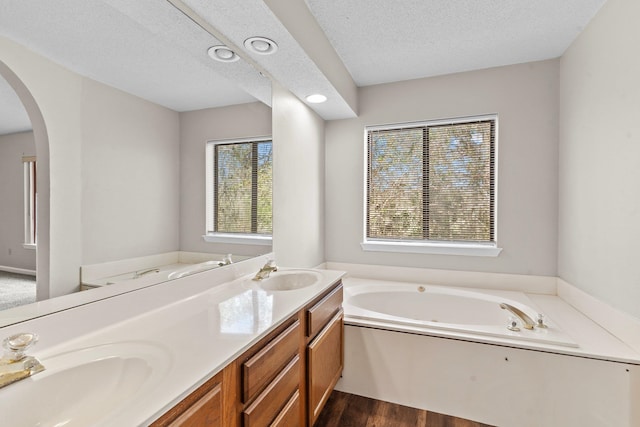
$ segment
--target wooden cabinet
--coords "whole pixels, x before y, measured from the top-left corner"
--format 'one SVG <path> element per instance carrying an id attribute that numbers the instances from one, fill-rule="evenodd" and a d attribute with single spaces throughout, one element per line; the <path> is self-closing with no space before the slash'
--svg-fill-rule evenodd
<path id="1" fill-rule="evenodd" d="M 314 424 L 342 373 L 343 367 L 343 313 L 342 309 L 343 293 L 342 283 L 338 283 L 335 287 L 306 309 L 306 327 L 307 343 L 306 351 L 307 365 L 306 377 L 307 387 L 307 425 L 311 426 Z"/>
<path id="2" fill-rule="evenodd" d="M 222 416 L 225 413 L 223 405 L 223 382 L 224 372 L 220 372 L 175 406 L 152 424 L 151 427 L 226 427 Z"/>
<path id="3" fill-rule="evenodd" d="M 326 402 L 342 372 L 343 364 L 343 340 L 342 283 L 336 284 L 268 334 L 220 372 L 153 423 L 152 427 L 184 426 L 207 427 L 212 426 L 235 427 L 293 427 L 312 426 Z"/>
<path id="4" fill-rule="evenodd" d="M 300 381 L 300 359 L 297 354 L 293 359 L 267 387 L 247 408 L 243 410 L 243 427 L 262 427 L 269 426 L 276 418 L 280 417 L 281 413 L 293 395 L 298 392 Z"/>
<path id="5" fill-rule="evenodd" d="M 300 425 L 300 421 L 303 417 L 303 406 L 296 404 L 304 376 L 304 356 L 301 352 L 301 344 L 304 338 L 302 322 L 299 313 L 292 317 L 270 334 L 240 356 L 237 361 L 241 377 L 240 386 L 240 399 L 238 403 L 241 414 L 241 427 L 267 427 L 278 423 L 287 422 L 287 426 L 295 427 Z"/>
<path id="6" fill-rule="evenodd" d="M 242 363 L 243 389 L 242 398 L 244 403 L 248 402 L 274 378 L 293 357 L 299 353 L 300 334 L 301 330 L 300 323 L 297 319 L 293 324 L 284 331 L 278 335 L 247 361 Z"/>
<path id="7" fill-rule="evenodd" d="M 308 408 L 309 426 L 314 424 L 334 388 L 342 373 L 344 363 L 343 356 L 343 313 L 341 309 L 329 322 L 326 326 L 310 344 L 307 348 L 307 358 Z"/>

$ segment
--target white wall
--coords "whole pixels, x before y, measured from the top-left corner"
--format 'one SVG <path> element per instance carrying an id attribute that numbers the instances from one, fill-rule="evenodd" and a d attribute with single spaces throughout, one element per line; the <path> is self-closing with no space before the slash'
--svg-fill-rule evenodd
<path id="1" fill-rule="evenodd" d="M 105 262 L 178 250 L 179 196 L 179 114 L 173 111 L 89 79 L 83 79 L 82 105 L 82 192 L 81 196 L 82 222 L 82 264 Z"/>
<path id="2" fill-rule="evenodd" d="M 205 232 L 205 152 L 206 142 L 213 140 L 246 138 L 264 136 L 271 136 L 271 108 L 259 102 L 180 113 L 180 238 L 180 250 L 192 252 L 227 253 L 251 256 L 271 252 L 271 246 L 261 246 L 209 243 L 205 242 L 202 237 Z"/>
<path id="3" fill-rule="evenodd" d="M 324 246 L 324 122 L 320 117 L 286 89 L 274 83 L 272 91 L 273 155 L 273 249 L 280 265 L 294 267 L 314 267 L 325 261 Z"/>
<path id="4" fill-rule="evenodd" d="M 360 88 L 360 114 L 359 118 L 326 122 L 326 257 L 328 261 L 354 263 L 540 275 L 556 276 L 557 232 L 557 155 L 558 133 L 557 119 L 558 61 L 553 60 Z M 364 172 L 364 126 L 476 115 L 494 113 L 499 114 L 497 196 L 498 216 L 497 234 L 502 253 L 496 258 L 363 252 L 359 244 L 363 240 Z"/>
<path id="5" fill-rule="evenodd" d="M 33 132 L 23 132 L 0 136 L 0 267 L 9 267 L 36 271 L 36 250 L 23 248 L 24 238 L 24 174 L 22 156 L 35 156 L 35 144 Z"/>
<path id="6" fill-rule="evenodd" d="M 559 264 L 558 269 L 561 278 L 584 291 L 633 316 L 640 319 L 640 271 L 638 267 L 638 243 L 640 239 L 640 84 L 640 57 L 637 53 L 640 39 L 640 3 L 636 0 L 609 0 L 561 59 L 560 84 Z"/>

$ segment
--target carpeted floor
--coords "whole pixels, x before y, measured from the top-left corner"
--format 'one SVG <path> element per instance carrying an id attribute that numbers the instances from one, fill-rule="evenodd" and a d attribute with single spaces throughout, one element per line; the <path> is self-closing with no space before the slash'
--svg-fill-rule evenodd
<path id="1" fill-rule="evenodd" d="M 36 278 L 33 276 L 19 274 L 0 271 L 0 310 L 6 309 L 26 304 L 32 303 L 36 301 Z"/>

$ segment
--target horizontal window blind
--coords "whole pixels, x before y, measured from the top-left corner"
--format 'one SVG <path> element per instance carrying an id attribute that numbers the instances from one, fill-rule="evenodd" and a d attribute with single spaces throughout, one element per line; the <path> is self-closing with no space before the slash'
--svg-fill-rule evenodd
<path id="1" fill-rule="evenodd" d="M 366 231 L 368 239 L 416 240 L 488 243 L 495 243 L 495 118 L 491 119 L 432 124 L 426 123 L 367 129 L 368 162 L 367 173 L 367 216 Z"/>
<path id="2" fill-rule="evenodd" d="M 215 144 L 213 150 L 213 177 L 208 177 L 214 181 L 213 190 L 213 232 L 252 234 L 272 234 L 272 141 L 253 141 L 248 142 Z"/>

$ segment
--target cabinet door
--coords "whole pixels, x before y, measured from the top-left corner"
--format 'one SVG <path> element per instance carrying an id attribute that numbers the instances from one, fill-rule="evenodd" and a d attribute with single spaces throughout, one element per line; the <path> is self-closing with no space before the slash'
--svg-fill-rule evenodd
<path id="1" fill-rule="evenodd" d="M 313 341 L 309 345 L 307 349 L 308 365 L 307 379 L 308 383 L 309 426 L 313 425 L 329 397 L 342 372 L 343 366 L 343 313 L 341 309 Z"/>

